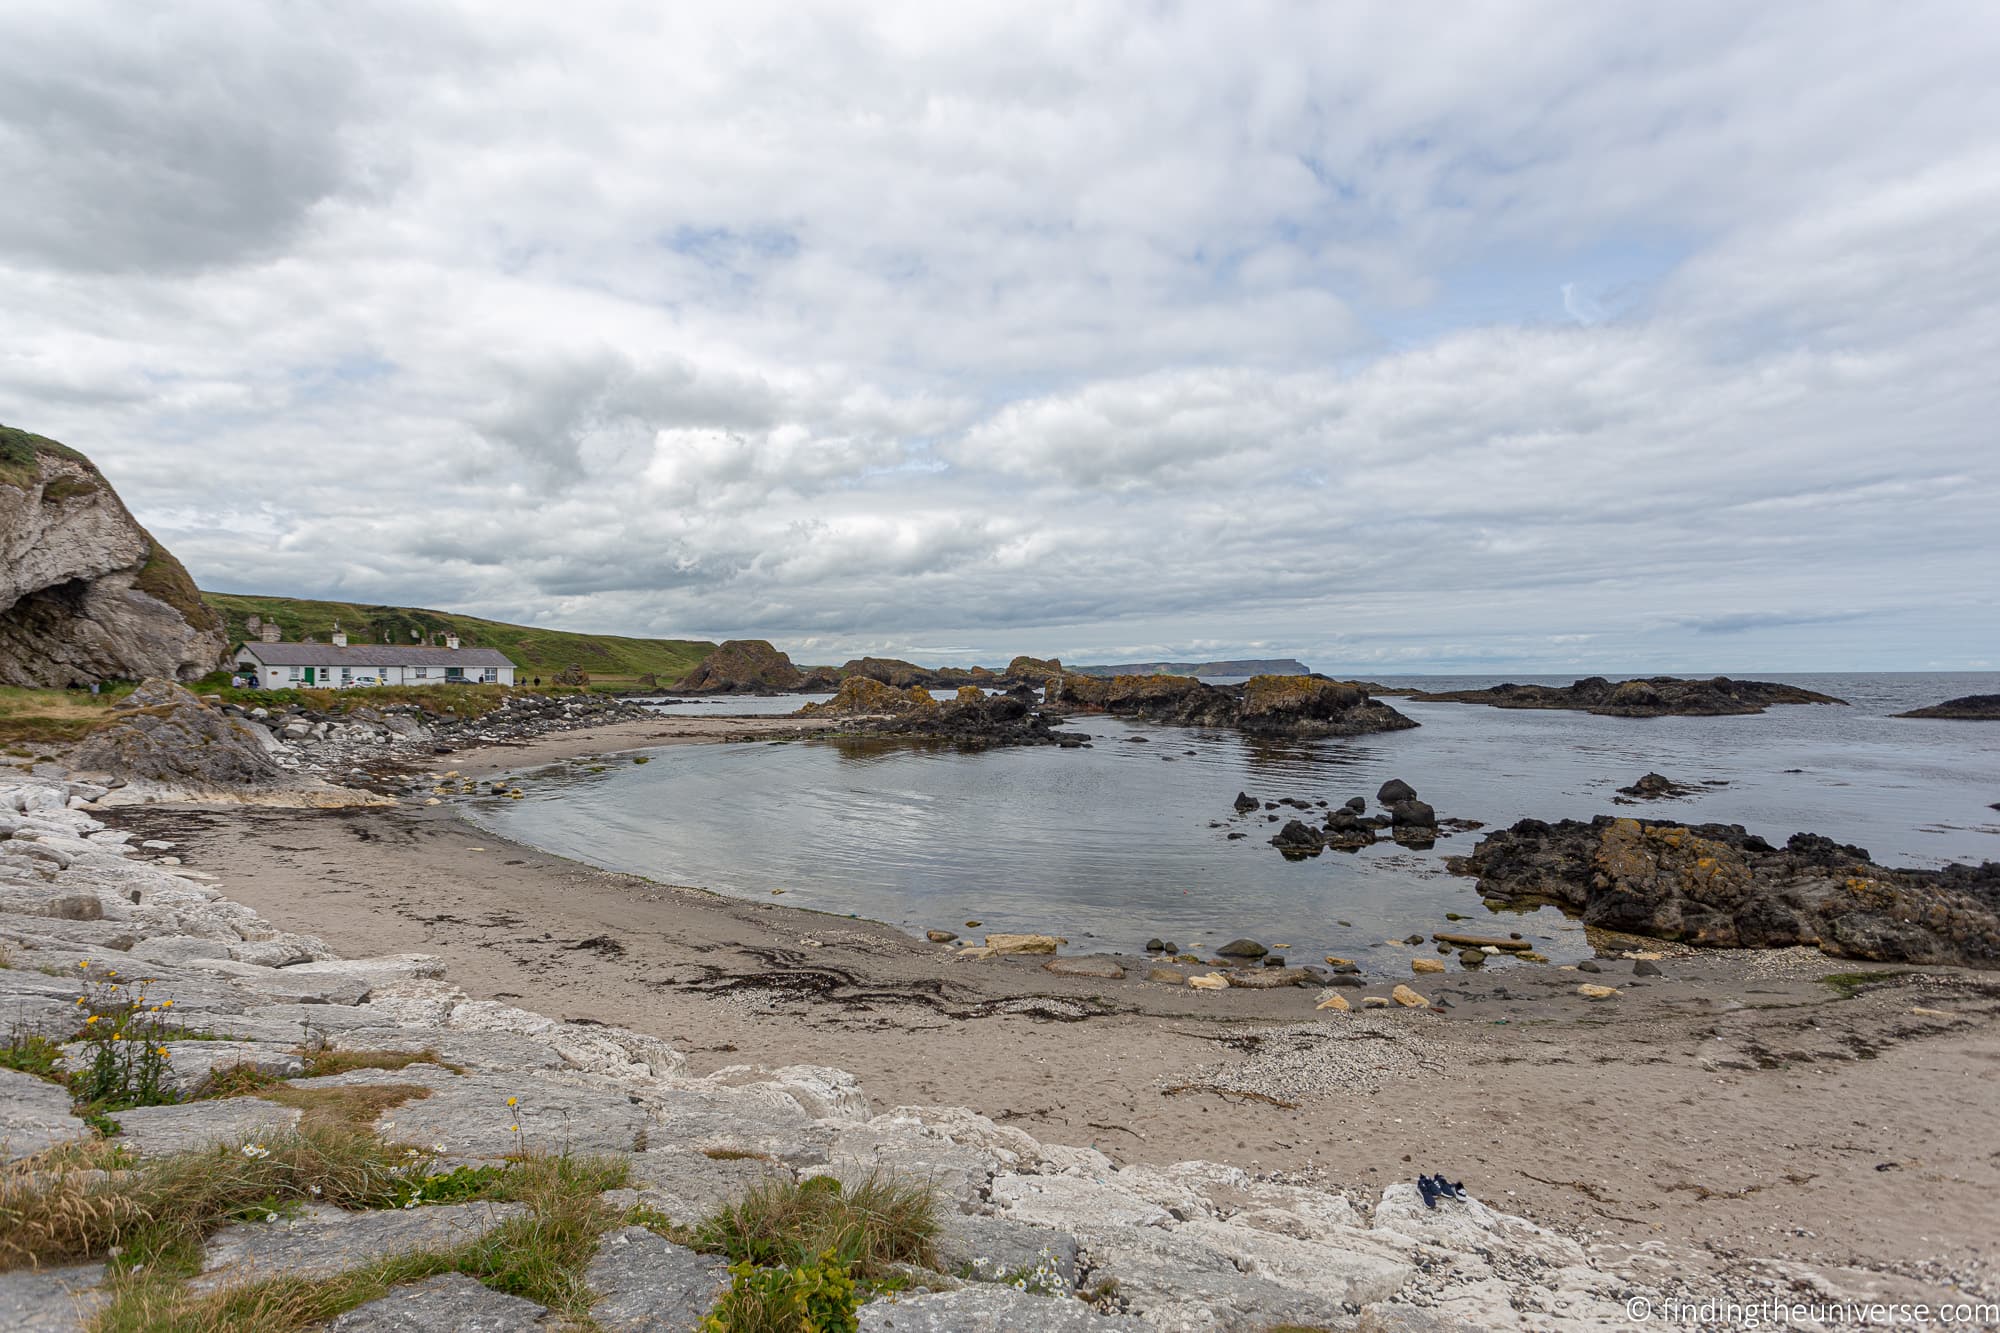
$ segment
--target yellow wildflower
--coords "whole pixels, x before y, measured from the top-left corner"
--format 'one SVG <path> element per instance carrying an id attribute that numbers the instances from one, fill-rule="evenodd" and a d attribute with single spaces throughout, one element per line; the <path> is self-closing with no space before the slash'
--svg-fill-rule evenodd
<path id="1" fill-rule="evenodd" d="M 507 1100 L 506 1105 L 510 1108 L 516 1107 L 518 1104 L 518 1097 L 510 1096 Z"/>
<path id="2" fill-rule="evenodd" d="M 94 1025 L 99 1022 L 99 1015 L 90 1015 L 85 1021 L 86 1026 Z"/>
<path id="3" fill-rule="evenodd" d="M 168 1000 L 164 1001 L 162 1007 L 171 1008 L 176 1002 L 169 998 Z"/>

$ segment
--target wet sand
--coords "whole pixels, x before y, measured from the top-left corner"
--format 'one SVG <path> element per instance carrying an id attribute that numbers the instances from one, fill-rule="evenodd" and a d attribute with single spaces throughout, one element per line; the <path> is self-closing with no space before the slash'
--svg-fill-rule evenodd
<path id="1" fill-rule="evenodd" d="M 442 955 L 467 991 L 567 1018 L 620 1023 L 674 1041 L 700 1073 L 731 1064 L 825 1063 L 854 1071 L 877 1104 L 960 1103 L 1052 1141 L 1094 1145 L 1122 1162 L 1206 1158 L 1364 1187 L 1440 1169 L 1478 1194 L 1596 1243 L 1627 1247 L 1655 1273 L 1720 1272 L 1744 1284 L 1763 1281 L 1761 1255 L 1807 1264 L 1844 1292 L 1932 1300 L 1958 1289 L 1992 1293 L 1994 1237 L 2000 1237 L 2000 976 L 1947 969 L 1883 968 L 1803 951 L 1663 957 L 1660 977 L 1634 977 L 1630 960 L 1605 959 L 1601 975 L 1512 963 L 1425 977 L 1377 966 L 1349 1015 L 1314 1012 L 1311 988 L 1205 993 L 1145 980 L 1150 961 L 1126 957 L 1123 980 L 1055 977 L 1036 959 L 971 960 L 887 926 L 608 873 L 494 838 L 438 806 L 382 809 L 122 808 L 108 819 L 181 844 L 177 854 L 259 913 L 352 955 L 416 950 Z M 796 720 L 703 717 L 619 725 L 437 759 L 469 777 L 635 747 L 759 737 L 797 729 Z M 1362 1013 L 1361 995 L 1384 995 L 1400 980 L 1450 1009 Z M 1592 1002 L 1575 993 L 1584 980 L 1620 987 L 1618 998 Z M 1857 988 L 1822 979 L 1857 972 L 1888 974 Z"/>

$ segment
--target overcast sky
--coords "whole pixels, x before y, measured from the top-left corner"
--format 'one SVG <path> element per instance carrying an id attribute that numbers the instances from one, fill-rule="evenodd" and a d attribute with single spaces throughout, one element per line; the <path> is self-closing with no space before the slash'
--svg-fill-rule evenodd
<path id="1" fill-rule="evenodd" d="M 806 662 L 873 651 L 937 662 L 1295 654 L 1326 670 L 1778 670 L 2000 667 L 2000 8 L 1967 4 L 782 4 L 16 3 L 0 12 L 0 419 L 84 448 L 205 588 L 439 607 L 566 628 L 690 637 L 769 637 Z"/>

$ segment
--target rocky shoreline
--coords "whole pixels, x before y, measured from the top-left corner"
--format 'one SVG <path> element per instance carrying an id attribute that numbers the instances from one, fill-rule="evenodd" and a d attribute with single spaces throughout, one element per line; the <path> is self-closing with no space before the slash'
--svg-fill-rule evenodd
<path id="1" fill-rule="evenodd" d="M 1279 1323 L 1364 1329 L 1615 1327 L 1624 1302 L 1659 1289 L 1594 1265 L 1584 1245 L 1474 1200 L 1427 1209 L 1409 1183 L 1358 1197 L 1207 1161 L 1121 1168 L 1096 1149 L 1054 1146 L 958 1106 L 874 1106 L 852 1075 L 827 1067 L 735 1065 L 693 1078 L 684 1055 L 659 1039 L 612 1024 L 565 1022 L 472 996 L 445 980 L 440 960 L 417 953 L 342 960 L 320 939 L 285 931 L 228 899 L 205 875 L 158 861 L 95 816 L 104 788 L 46 778 L 0 786 L 7 959 L 0 986 L 17 1026 L 59 1040 L 71 1065 L 88 1051 L 74 1031 L 79 989 L 114 975 L 202 1030 L 199 1041 L 156 1036 L 171 1071 L 161 1104 L 111 1113 L 122 1148 L 138 1162 L 193 1151 L 255 1152 L 299 1125 L 300 1109 L 258 1095 L 202 1097 L 230 1070 L 252 1070 L 296 1094 L 367 1085 L 409 1093 L 374 1120 L 384 1142 L 428 1143 L 440 1167 L 500 1165 L 528 1151 L 616 1155 L 633 1181 L 604 1206 L 693 1222 L 766 1180 L 889 1170 L 931 1182 L 944 1203 L 936 1266 L 914 1287 L 862 1306 L 861 1329 L 1266 1328 Z M 410 1227 L 395 1214 L 325 1208 L 226 1227 L 210 1237 L 194 1286 L 211 1290 L 301 1271 L 327 1278 L 434 1239 L 438 1227 L 489 1230 L 507 1214 L 458 1204 L 421 1210 L 430 1227 Z M 607 1227 L 588 1275 L 601 1328 L 686 1327 L 728 1286 L 720 1264 L 640 1226 Z M 8 1170 L 19 1173 L 92 1136 L 59 1085 L 0 1069 Z M 0 1311 L 35 1315 L 41 1327 L 80 1327 L 121 1280 L 101 1264 L 0 1273 Z M 410 1302 L 464 1319 L 497 1303 L 492 1293 L 449 1285 L 362 1305 L 341 1328 L 388 1328 Z M 403 1067 L 304 1077 L 309 1051 L 415 1054 Z M 1043 1270 L 1032 1295 L 1012 1275 Z"/>
<path id="2" fill-rule="evenodd" d="M 1798 1146 L 1791 1169 L 1820 1180 L 1810 1204 L 1749 1193 L 1722 1203 L 1736 1185 L 1762 1180 L 1757 1147 L 1802 1113 L 1779 1088 L 1817 1060 L 1816 1080 L 1859 1107 L 1891 1089 L 1905 1135 L 1977 1133 L 1987 1107 L 1918 1094 L 1890 1067 L 1907 1053 L 1934 1071 L 1971 1061 L 2000 1010 L 1994 989 L 1947 972 L 1853 974 L 1834 986 L 1804 950 L 1724 958 L 1600 935 L 1600 959 L 1581 968 L 1477 967 L 1426 979 L 1422 950 L 1405 955 L 1428 1006 L 1363 1011 L 1361 990 L 1389 991 L 1391 978 L 1337 970 L 1355 1012 L 1315 1015 L 1276 967 L 1236 959 L 1241 972 L 1280 989 L 1231 985 L 1215 992 L 1146 960 L 1110 960 L 1124 974 L 1107 982 L 1101 961 L 922 944 L 870 923 L 723 899 L 574 867 L 475 832 L 419 784 L 416 802 L 327 811 L 111 805 L 139 795 L 68 785 L 52 774 L 22 785 L 62 791 L 62 813 L 43 795 L 17 814 L 29 835 L 0 841 L 1 877 L 30 889 L 0 922 L 11 965 L 0 981 L 24 980 L 60 953 L 121 968 L 158 950 L 191 951 L 144 968 L 162 984 L 231 987 L 221 1012 L 273 1019 L 314 972 L 376 968 L 390 979 L 313 1017 L 350 1022 L 354 1041 L 434 1048 L 464 1075 L 421 1060 L 398 1078 L 354 1074 L 349 1080 L 426 1089 L 425 1108 L 477 1099 L 466 1078 L 595 1088 L 642 1108 L 647 1146 L 626 1155 L 649 1172 L 658 1125 L 712 1095 L 727 1113 L 765 1115 L 732 1099 L 742 1087 L 770 1105 L 777 1086 L 805 1066 L 877 1094 L 854 1116 L 828 1115 L 778 1091 L 785 1133 L 830 1137 L 824 1160 L 779 1157 L 789 1177 L 913 1163 L 929 1179 L 942 1158 L 969 1163 L 970 1196 L 954 1193 L 951 1226 L 1033 1228 L 1034 1262 L 1053 1235 L 1077 1246 L 1061 1290 L 1101 1291 L 1116 1280 L 1118 1300 L 1016 1307 L 1016 1294 L 985 1283 L 863 1307 L 864 1328 L 1012 1328 L 1062 1315 L 1113 1326 L 1265 1328 L 1287 1320 L 1324 1328 L 1623 1327 L 1618 1292 L 1648 1296 L 1730 1276 L 1817 1292 L 1984 1290 L 1978 1268 L 1928 1269 L 1881 1246 L 1886 1199 L 1853 1212 L 1854 1248 L 1822 1254 L 1810 1232 L 1787 1240 L 1776 1223 L 1808 1207 L 1835 1229 L 1878 1175 L 1831 1142 Z M 1727 1130 L 1745 1160 L 1716 1158 L 1693 1170 L 1702 1194 L 1677 1194 L 1688 1174 L 1625 1177 L 1646 1135 L 1628 1120 L 1614 1149 L 1566 1126 L 1571 1085 L 1535 1070 L 1550 1060 L 1593 1069 L 1587 1103 L 1642 1107 L 1664 1138 L 1653 1172 L 1675 1172 L 1680 1136 L 1729 1124 L 1732 1112 L 1677 1112 L 1644 1092 L 1639 1064 L 1666 1062 L 1703 1082 L 1755 1084 L 1769 1123 Z M 564 753 L 657 742 L 663 718 L 513 738 L 450 759 L 470 779 Z M 1424 1209 L 1407 1180 L 1420 1166 L 1467 1163 L 1475 1193 L 1506 1211 L 1483 1216 L 1476 1234 Z M 667 1049 L 684 1063 L 631 1074 L 572 1064 L 556 1045 L 589 1037 Z M 1397 1260 L 1412 1272 L 1384 1300 L 1323 1275 L 1351 1272 L 1354 1255 Z M 674 1160 L 727 1189 L 749 1189 L 747 1157 L 709 1157 L 687 1139 Z M 1762 1213 L 1723 1248 L 1660 1247 L 1658 1228 L 1670 1217 L 1695 1235 Z M 700 1267 L 661 1237 L 606 1233 L 606 1260 L 639 1244 L 651 1267 Z M 312 1216 L 285 1232 L 292 1247 L 337 1242 L 354 1218 Z M 528 1039 L 503 1060 L 437 1044 L 493 1034 Z M 215 1245 L 219 1273 L 254 1241 L 255 1226 Z M 397 1006 L 414 986 L 427 1007 L 399 1038 Z M 1916 1214 L 1889 1231 L 1943 1242 Z M 1961 1156 L 1953 1179 L 1981 1182 L 1991 1169 Z M 1568 1170 L 1549 1174 L 1542 1160 L 1557 1139 Z M 55 1288 L 0 1277 L 43 1302 Z M 1323 1167 L 1300 1139 L 1336 1146 Z M 282 1080 L 308 1095 L 330 1086 L 311 1078 Z M 748 720 L 706 719 L 715 739 Z M 393 957 L 415 945 L 436 952 L 407 964 Z M 276 1028 L 228 1033 L 271 1043 Z M 1414 791 L 1377 794 L 1391 810 Z"/>

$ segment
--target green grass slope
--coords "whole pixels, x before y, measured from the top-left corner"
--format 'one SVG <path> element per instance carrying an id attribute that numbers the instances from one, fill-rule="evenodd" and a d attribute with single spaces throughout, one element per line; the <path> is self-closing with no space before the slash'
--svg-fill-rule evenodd
<path id="1" fill-rule="evenodd" d="M 384 642 L 407 644 L 435 641 L 436 634 L 457 633 L 465 646 L 493 647 L 507 654 L 528 675 L 550 676 L 572 662 L 578 664 L 598 683 L 628 683 L 645 674 L 655 675 L 665 685 L 681 678 L 717 646 L 711 642 L 636 638 L 564 632 L 516 625 L 442 611 L 203 591 L 201 596 L 224 617 L 232 644 L 257 638 L 245 625 L 251 614 L 279 625 L 286 641 L 295 642 L 309 634 L 325 643 L 337 621 L 353 643 Z"/>

